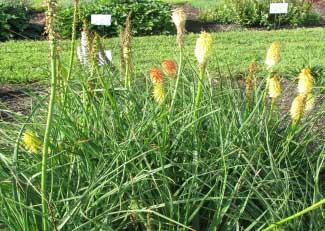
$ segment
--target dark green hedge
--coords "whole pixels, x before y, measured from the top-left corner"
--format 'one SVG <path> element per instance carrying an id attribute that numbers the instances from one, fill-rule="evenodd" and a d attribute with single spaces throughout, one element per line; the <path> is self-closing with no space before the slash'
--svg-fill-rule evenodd
<path id="1" fill-rule="evenodd" d="M 97 32 L 102 35 L 109 36 L 114 36 L 118 34 L 120 26 L 124 25 L 127 16 L 130 11 L 132 12 L 133 31 L 135 35 L 169 34 L 174 32 L 174 26 L 171 20 L 171 5 L 159 1 L 151 0 L 143 0 L 141 1 L 112 1 L 114 2 L 105 1 L 97 3 L 87 4 L 81 5 L 80 13 L 80 17 L 86 19 L 89 23 L 91 14 L 112 14 L 112 25 L 108 27 L 102 26 L 90 26 L 91 30 Z M 58 15 L 58 28 L 60 35 L 64 38 L 71 38 L 71 27 L 73 16 L 74 7 L 68 7 L 68 8 L 61 10 Z M 78 26 L 78 30 L 81 30 L 81 22 Z"/>
<path id="2" fill-rule="evenodd" d="M 26 7 L 19 4 L 9 3 L 0 3 L 0 41 L 4 41 L 10 39 L 24 38 L 28 34 L 27 32 L 30 26 L 29 24 L 30 18 L 30 10 Z"/>

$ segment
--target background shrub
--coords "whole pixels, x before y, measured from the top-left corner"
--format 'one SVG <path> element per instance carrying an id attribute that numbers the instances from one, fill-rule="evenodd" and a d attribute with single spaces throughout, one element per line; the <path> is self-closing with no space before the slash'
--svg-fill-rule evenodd
<path id="1" fill-rule="evenodd" d="M 130 11 L 132 12 L 133 29 L 134 35 L 170 34 L 175 30 L 171 20 L 171 5 L 159 1 L 145 0 L 140 1 L 102 1 L 94 3 L 81 5 L 80 17 L 85 19 L 88 23 L 90 20 L 91 14 L 112 14 L 112 25 L 108 27 L 99 26 L 101 27 L 91 25 L 90 28 L 102 35 L 109 36 L 117 35 L 119 30 L 120 26 L 124 24 L 127 16 Z M 59 32 L 63 38 L 69 38 L 71 35 L 71 26 L 73 15 L 73 6 L 59 11 Z M 77 29 L 81 30 L 81 24 L 79 24 Z"/>
<path id="2" fill-rule="evenodd" d="M 232 23 L 240 25 L 246 27 L 263 27 L 270 28 L 275 25 L 286 26 L 305 26 L 318 25 L 320 22 L 320 16 L 317 14 L 311 11 L 312 3 L 308 1 L 301 1 L 293 0 L 289 1 L 289 9 L 288 14 L 282 14 L 277 16 L 269 14 L 269 8 L 271 1 L 269 0 L 230 0 L 212 10 L 203 11 L 200 16 L 201 20 L 208 21 L 213 21 L 221 23 Z"/>
<path id="3" fill-rule="evenodd" d="M 29 29 L 30 12 L 28 8 L 20 4 L 10 3 L 4 2 L 0 2 L 0 41 L 4 41 L 10 39 L 20 38 L 26 36 L 26 31 Z"/>

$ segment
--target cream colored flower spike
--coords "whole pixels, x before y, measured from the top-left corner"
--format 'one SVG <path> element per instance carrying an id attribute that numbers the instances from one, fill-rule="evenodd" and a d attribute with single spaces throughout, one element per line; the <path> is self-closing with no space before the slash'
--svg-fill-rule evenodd
<path id="1" fill-rule="evenodd" d="M 305 109 L 305 103 L 306 97 L 303 95 L 299 95 L 293 100 L 292 105 L 290 111 L 291 117 L 294 122 L 297 122 L 299 120 Z"/>
<path id="2" fill-rule="evenodd" d="M 270 69 L 279 62 L 280 58 L 280 42 L 276 41 L 277 42 L 273 42 L 267 52 L 267 54 L 265 64 L 266 64 L 268 69 Z"/>
<path id="3" fill-rule="evenodd" d="M 213 38 L 211 34 L 206 32 L 202 32 L 200 36 L 197 41 L 195 49 L 195 55 L 200 65 L 205 65 L 207 62 L 210 56 L 211 56 L 213 44 Z"/>
<path id="4" fill-rule="evenodd" d="M 301 94 L 309 94 L 312 90 L 314 83 L 314 79 L 309 68 L 304 68 L 301 72 L 298 78 L 298 93 Z"/>
<path id="5" fill-rule="evenodd" d="M 277 98 L 281 93 L 281 87 L 280 83 L 279 78 L 278 76 L 274 76 L 274 77 L 268 79 L 269 85 L 269 94 L 270 98 Z"/>

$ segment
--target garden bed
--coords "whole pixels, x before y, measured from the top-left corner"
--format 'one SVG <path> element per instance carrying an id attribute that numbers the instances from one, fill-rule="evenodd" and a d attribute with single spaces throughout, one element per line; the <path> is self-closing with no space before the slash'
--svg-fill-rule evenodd
<path id="1" fill-rule="evenodd" d="M 173 12 L 173 20 L 177 27 L 177 36 L 162 36 L 132 37 L 132 22 L 128 20 L 120 38 L 101 39 L 85 28 L 88 44 L 76 54 L 70 47 L 77 48 L 76 41 L 61 40 L 52 35 L 55 24 L 49 24 L 49 42 L 21 41 L 1 43 L 0 64 L 0 103 L 0 228 L 10 231 L 23 230 L 43 230 L 176 231 L 246 230 L 267 231 L 277 229 L 301 231 L 325 229 L 322 205 L 325 205 L 324 106 L 325 47 L 323 39 L 325 32 L 324 28 L 268 31 L 252 31 L 240 30 L 218 33 L 185 34 L 185 16 L 182 10 Z M 100 61 L 98 55 L 108 49 L 112 49 L 113 63 Z M 54 3 L 49 1 L 49 13 L 53 12 Z"/>

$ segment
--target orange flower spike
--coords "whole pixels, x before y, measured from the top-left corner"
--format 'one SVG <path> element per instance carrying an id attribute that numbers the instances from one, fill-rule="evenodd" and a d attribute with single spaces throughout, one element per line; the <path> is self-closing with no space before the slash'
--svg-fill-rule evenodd
<path id="1" fill-rule="evenodd" d="M 163 74 L 161 70 L 159 68 L 155 67 L 151 69 L 150 70 L 150 77 L 153 83 L 162 83 L 163 81 Z"/>
<path id="2" fill-rule="evenodd" d="M 164 60 L 162 63 L 163 70 L 164 70 L 167 75 L 171 78 L 174 78 L 177 72 L 177 67 L 176 63 L 172 60 Z"/>

